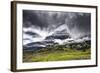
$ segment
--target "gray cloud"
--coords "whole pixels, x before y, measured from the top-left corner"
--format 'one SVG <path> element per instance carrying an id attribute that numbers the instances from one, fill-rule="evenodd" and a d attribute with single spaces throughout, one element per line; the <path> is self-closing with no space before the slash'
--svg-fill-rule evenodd
<path id="1" fill-rule="evenodd" d="M 81 34 L 79 35 L 86 34 L 90 34 L 91 30 L 91 15 L 90 13 L 86 13 L 72 12 L 63 12 L 49 11 L 43 11 L 29 10 L 23 10 L 23 27 L 27 27 L 26 28 L 33 26 L 40 28 L 42 30 L 46 29 L 44 30 L 48 31 L 52 31 L 61 25 L 66 25 L 66 28 L 69 28 L 70 32 L 73 32 L 71 33 L 77 35 Z"/>

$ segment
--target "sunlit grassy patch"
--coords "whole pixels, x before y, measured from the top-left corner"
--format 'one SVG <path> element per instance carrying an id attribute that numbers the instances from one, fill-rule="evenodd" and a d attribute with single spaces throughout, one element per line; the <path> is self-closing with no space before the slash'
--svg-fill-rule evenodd
<path id="1" fill-rule="evenodd" d="M 61 50 L 53 51 L 44 51 L 35 53 L 31 52 L 24 52 L 23 55 L 23 62 L 40 62 L 53 61 L 63 61 L 67 60 L 65 61 L 70 60 L 79 60 L 90 59 L 91 57 L 90 49 L 85 50 L 87 51 L 74 50 L 60 51 Z"/>

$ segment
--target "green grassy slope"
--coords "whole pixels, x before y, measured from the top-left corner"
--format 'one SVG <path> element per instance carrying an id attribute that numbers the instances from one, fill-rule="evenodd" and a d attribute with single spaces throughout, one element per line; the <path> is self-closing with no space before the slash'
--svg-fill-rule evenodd
<path id="1" fill-rule="evenodd" d="M 41 52 L 37 52 L 33 53 L 32 51 L 30 52 L 24 52 L 23 55 L 23 62 L 40 62 L 53 61 L 63 61 L 67 60 L 65 61 L 70 60 L 77 60 L 90 59 L 91 57 L 90 49 L 85 50 L 87 51 L 73 50 L 69 49 L 67 50 L 58 50 L 54 51 L 46 50 L 48 51 L 45 50 Z"/>

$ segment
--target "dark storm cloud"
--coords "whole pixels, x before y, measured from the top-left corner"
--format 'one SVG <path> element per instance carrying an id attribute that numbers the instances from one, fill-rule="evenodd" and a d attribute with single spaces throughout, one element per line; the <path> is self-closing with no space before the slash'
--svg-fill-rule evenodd
<path id="1" fill-rule="evenodd" d="M 79 31 L 87 33 L 91 31 L 91 14 L 89 13 L 72 13 L 70 14 L 69 12 L 69 16 L 70 17 L 66 18 L 66 22 L 65 22 L 69 27 L 70 29 L 77 28 L 78 31 L 79 29 Z"/>
<path id="2" fill-rule="evenodd" d="M 37 15 L 34 11 L 28 11 L 30 10 L 26 11 L 28 10 L 23 10 L 23 22 L 25 27 L 30 27 L 32 25 L 37 25 L 41 27 L 42 24 L 43 26 L 43 24 L 39 19 Z"/>
<path id="3" fill-rule="evenodd" d="M 24 26 L 26 27 L 30 27 L 31 25 L 38 26 L 41 28 L 52 28 L 50 29 L 58 27 L 60 25 L 65 23 L 65 19 L 66 17 L 65 13 L 57 12 L 43 11 L 35 11 L 27 10 L 23 10 L 23 18 Z"/>
<path id="4" fill-rule="evenodd" d="M 81 33 L 90 33 L 91 27 L 90 29 L 91 25 L 91 15 L 90 13 L 86 13 L 72 12 L 61 12 L 47 11 L 42 11 L 28 10 L 23 10 L 23 25 L 24 27 L 28 27 L 35 26 L 40 28 L 41 29 L 46 29 L 48 31 L 54 30 L 55 29 L 61 25 L 66 24 L 64 25 L 68 25 L 67 26 L 70 30 L 71 31 L 74 33 L 76 32 L 76 34 L 80 32 Z"/>

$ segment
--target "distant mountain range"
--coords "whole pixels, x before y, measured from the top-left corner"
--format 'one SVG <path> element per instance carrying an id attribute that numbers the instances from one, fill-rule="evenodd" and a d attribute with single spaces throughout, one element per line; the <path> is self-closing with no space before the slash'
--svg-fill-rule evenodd
<path id="1" fill-rule="evenodd" d="M 66 43 L 76 43 L 83 42 L 89 40 L 91 40 L 91 35 L 89 34 L 84 35 L 74 39 L 74 38 L 71 37 L 70 33 L 68 33 L 66 29 L 61 29 L 63 30 L 58 30 L 53 33 L 50 35 L 48 35 L 44 38 L 43 39 L 41 35 L 38 35 L 40 34 L 33 31 L 26 31 L 24 34 L 28 35 L 30 37 L 25 38 L 28 39 L 25 41 L 30 41 L 24 45 L 23 46 L 24 49 L 27 50 L 34 50 L 44 48 L 48 46 L 49 45 L 54 45 L 55 44 L 62 45 Z M 25 40 L 24 38 L 23 43 Z"/>

